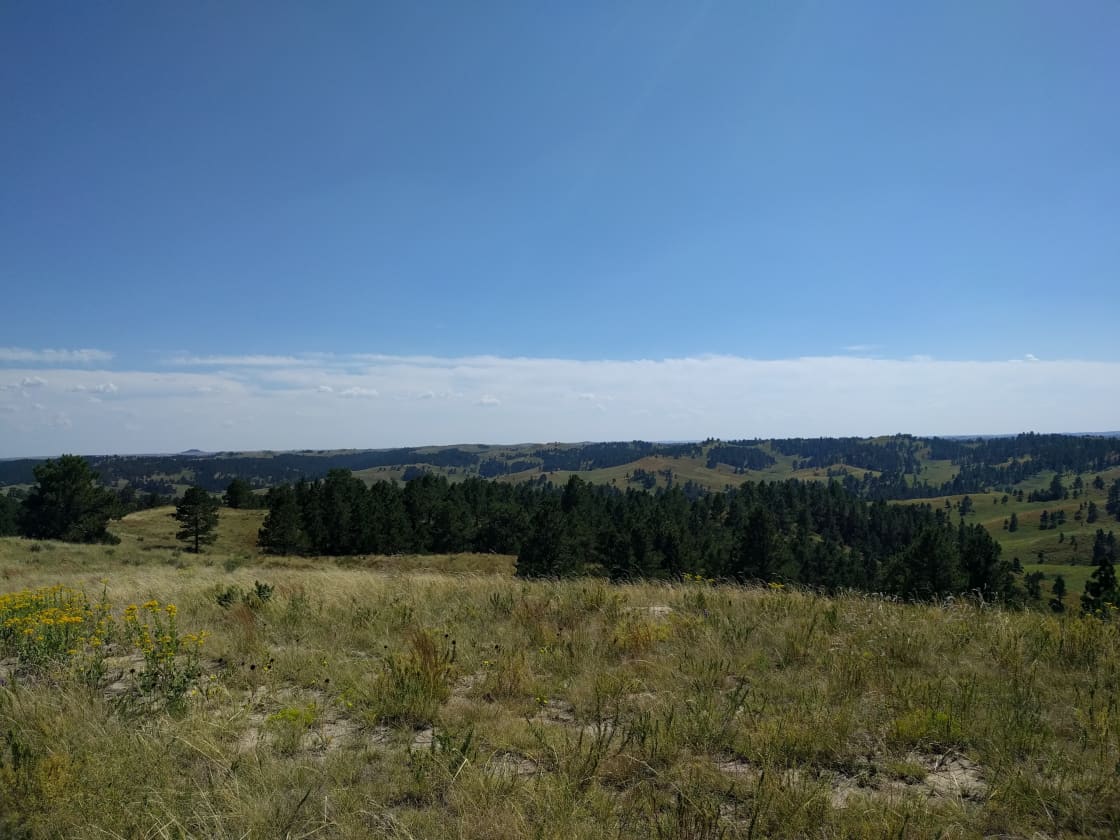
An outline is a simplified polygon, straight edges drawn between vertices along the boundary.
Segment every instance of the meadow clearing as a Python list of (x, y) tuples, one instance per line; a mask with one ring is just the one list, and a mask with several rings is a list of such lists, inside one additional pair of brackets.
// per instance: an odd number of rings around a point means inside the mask
[(198, 557), (180, 550), (167, 509), (133, 514), (115, 525), (120, 546), (87, 546), (0, 539), (0, 620), (19, 618), (0, 642), (0, 837), (320, 837), (471, 838), (1022, 837), (1115, 836), (1120, 824), (1120, 718), (1115, 691), (1120, 656), (1116, 623), (1029, 611), (1014, 612), (962, 602), (914, 606), (856, 594), (830, 598), (780, 587), (725, 586), (708, 583), (610, 585), (596, 580), (525, 582), (512, 577), (513, 557), (490, 555), (326, 559), (259, 557), (252, 541), (264, 512), (223, 510), (218, 543)]

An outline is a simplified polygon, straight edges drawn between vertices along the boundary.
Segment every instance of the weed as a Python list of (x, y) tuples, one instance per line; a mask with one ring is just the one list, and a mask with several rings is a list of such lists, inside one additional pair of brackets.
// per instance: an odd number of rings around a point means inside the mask
[(236, 585), (229, 585), (225, 587), (218, 586), (214, 595), (215, 602), (224, 609), (229, 609), (234, 603), (241, 603), (253, 610), (258, 610), (271, 600), (275, 587), (255, 580), (253, 590), (245, 591)]
[(449, 698), (454, 670), (453, 659), (454, 644), (438, 644), (428, 632), (417, 629), (410, 634), (408, 651), (404, 654), (390, 654), (383, 659), (381, 671), (364, 700), (370, 718), (375, 722), (401, 724), (419, 727), (431, 724), (435, 719), (438, 709)]
[(410, 748), (407, 755), (407, 763), (412, 781), (412, 796), (422, 802), (442, 801), (450, 787), (464, 770), (475, 758), (476, 748), (474, 730), (468, 730), (462, 737), (444, 730), (433, 730), (430, 743), (426, 747)]
[(179, 635), (177, 625), (177, 607), (173, 604), (162, 605), (154, 598), (140, 606), (130, 605), (124, 611), (124, 637), (143, 653), (145, 667), (136, 677), (136, 685), (143, 696), (166, 704), (169, 708), (180, 709), (188, 692), (193, 690), (201, 673), (200, 652), (207, 636), (204, 632)]
[(293, 755), (301, 748), (305, 736), (310, 732), (319, 720), (320, 711), (316, 704), (312, 702), (302, 706), (290, 706), (272, 714), (265, 720), (265, 729), (272, 735), (275, 748), (283, 755)]

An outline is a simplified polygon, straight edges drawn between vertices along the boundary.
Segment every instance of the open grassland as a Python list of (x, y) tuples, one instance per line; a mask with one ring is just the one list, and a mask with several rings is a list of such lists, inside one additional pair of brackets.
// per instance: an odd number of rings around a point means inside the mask
[[(110, 528), (122, 541), (116, 552), (132, 555), (137, 552), (170, 550), (181, 551), (185, 544), (176, 540), (175, 535), (180, 525), (172, 518), (174, 506), (165, 506), (132, 513), (119, 522), (111, 524)], [(222, 507), (217, 529), (217, 540), (213, 548), (215, 554), (252, 556), (257, 554), (257, 535), (267, 513), (265, 510), (233, 510)]]
[[(257, 557), (247, 539), (260, 513), (223, 511), (223, 535), (209, 553), (196, 557), (174, 547), (172, 521), (156, 510), (116, 524), (123, 543), (110, 548), (0, 539), (0, 594), (61, 586), (62, 609), (39, 611), (28, 595), (0, 600), (0, 612), (21, 610), (43, 641), (0, 641), (0, 837), (760, 838), (765, 837), (1114, 837), (1120, 827), (1120, 713), (1114, 692), (1120, 668), (1120, 635), (1114, 622), (954, 604), (912, 606), (856, 595), (829, 598), (784, 589), (721, 586), (708, 583), (611, 585), (589, 580), (526, 583), (510, 577), (512, 558), (495, 556), (325, 559)], [(70, 591), (84, 591), (90, 604), (87, 615)]]
[[(590, 483), (610, 485), (623, 489), (642, 486), (627, 479), (638, 469), (655, 475), (657, 487), (666, 487), (670, 483), (666, 472), (672, 472), (672, 484), (683, 484), (690, 481), (703, 488), (717, 492), (746, 481), (783, 481), (791, 478), (828, 481), (830, 473), (837, 474), (843, 471), (861, 477), (868, 473), (878, 477), (878, 471), (840, 463), (827, 468), (795, 469), (796, 456), (783, 455), (766, 444), (761, 447), (777, 461), (766, 469), (737, 471), (734, 467), (721, 463), (709, 468), (706, 455), (694, 457), (683, 456), (649, 455), (621, 465), (587, 470), (563, 470), (543, 471), (538, 468), (496, 476), (496, 481), (519, 482), (538, 479), (542, 476), (557, 486), (563, 485), (573, 474)], [(469, 470), (419, 464), (376, 467), (355, 471), (355, 475), (368, 484), (381, 480), (402, 481), (406, 470), (417, 468), (446, 477), (451, 481), (461, 481), (474, 474)], [(952, 478), (958, 469), (948, 461), (926, 461), (919, 479), (939, 484)], [(493, 449), (489, 454), (517, 458), (518, 448)]]
[[(1120, 467), (1099, 472), (1106, 489), (1095, 489), (1092, 483), (1097, 474), (1083, 475), (1084, 489), (1078, 498), (1039, 502), (1017, 501), (1016, 497), (997, 492), (970, 494), (974, 510), (964, 518), (967, 524), (981, 524), (1001, 545), (1004, 559), (1019, 558), (1025, 569), (1043, 571), (1049, 580), (1059, 573), (1066, 577), (1067, 585), (1073, 580), (1078, 584), (1070, 590), (1080, 594), (1084, 578), (1092, 571), (1084, 565), (1091, 562), (1093, 539), (1098, 529), (1120, 533), (1120, 524), (1105, 511), (1108, 487), (1120, 474)], [(897, 504), (928, 504), (936, 508), (948, 507), (956, 518), (965, 494), (904, 501)], [(1044, 472), (1015, 486), (1026, 494), (1049, 487), (1054, 472)], [(1040, 524), (1043, 510), (1051, 517), (1060, 511), (1065, 515), (1065, 523), (1042, 531)], [(1088, 523), (1087, 510), (1091, 500), (1098, 508), (1098, 521)], [(1017, 519), (1019, 528), (1013, 532), (1004, 526), (1014, 513)], [(1074, 478), (1067, 473), (1062, 479), (1068, 488)]]
[[(877, 471), (841, 464), (826, 468), (793, 469), (794, 458), (775, 453), (776, 463), (764, 469), (736, 471), (733, 467), (721, 463), (709, 468), (705, 457), (684, 457), (648, 456), (623, 465), (607, 468), (576, 471), (559, 470), (543, 473), (544, 477), (557, 486), (563, 486), (573, 474), (588, 482), (615, 486), (620, 489), (643, 486), (629, 480), (636, 470), (643, 470), (654, 475), (656, 482), (655, 487), (666, 488), (670, 483), (666, 473), (672, 473), (672, 484), (678, 485), (691, 482), (710, 491), (719, 492), (747, 481), (781, 481), (792, 479), (828, 481), (831, 474), (840, 474), (843, 470), (860, 477), (865, 474), (880, 475)], [(505, 481), (523, 481), (539, 477), (542, 473), (535, 471), (526, 471), (498, 478)]]

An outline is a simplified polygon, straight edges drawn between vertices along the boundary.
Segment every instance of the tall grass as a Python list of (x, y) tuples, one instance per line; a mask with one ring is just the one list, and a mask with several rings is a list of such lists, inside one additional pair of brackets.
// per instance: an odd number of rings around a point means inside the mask
[[(105, 674), (94, 683), (64, 663), (26, 663), (8, 648), (0, 656), (0, 837), (355, 837), (600, 838), (1114, 836), (1120, 826), (1120, 712), (1116, 698), (1120, 644), (1116, 624), (968, 604), (906, 605), (855, 594), (828, 599), (800, 591), (720, 586), (702, 582), (608, 586), (594, 581), (523, 582), (499, 575), (392, 573), (303, 560), (269, 567), (250, 557), (230, 572), (205, 555), (174, 565), (154, 550), (135, 563), (126, 546), (31, 551), (23, 540), (0, 544), (0, 592), (61, 585), (114, 605), (174, 602), (178, 635), (208, 633), (196, 679), (179, 704), (121, 703), (114, 685), (133, 666), (110, 653)], [(256, 583), (272, 587), (268, 598), (219, 599), (222, 592), (259, 593)]]

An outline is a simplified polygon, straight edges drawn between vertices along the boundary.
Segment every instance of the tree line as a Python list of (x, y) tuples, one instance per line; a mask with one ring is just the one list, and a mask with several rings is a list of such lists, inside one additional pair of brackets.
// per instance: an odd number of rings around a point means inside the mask
[(972, 591), (991, 599), (1016, 600), (1021, 594), (1012, 565), (1000, 558), (1000, 547), (981, 526), (954, 522), (943, 510), (864, 501), (835, 482), (749, 482), (728, 491), (689, 497), (680, 486), (656, 492), (593, 485), (574, 476), (563, 486), (497, 483), (474, 478), (453, 484), (441, 476), (424, 475), (402, 486), (383, 481), (368, 486), (345, 470), (333, 470), (325, 479), (280, 486), (268, 491), (268, 514), (259, 535), (261, 549), (272, 553), (326, 555), (415, 553), (493, 552), (517, 555), (517, 573), (524, 577), (604, 576), (613, 579), (678, 579), (687, 574), (724, 580), (791, 582), (831, 590), (850, 588), (924, 599)]

